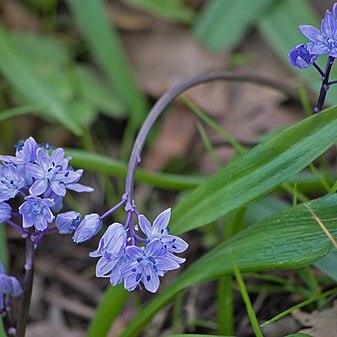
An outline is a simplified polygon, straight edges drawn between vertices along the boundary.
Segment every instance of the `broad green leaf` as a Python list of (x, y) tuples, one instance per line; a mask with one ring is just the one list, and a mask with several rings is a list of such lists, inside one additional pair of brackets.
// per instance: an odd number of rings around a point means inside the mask
[(15, 48), (10, 36), (4, 28), (0, 27), (0, 47), (1, 51), (0, 56), (0, 71), (5, 77), (29, 103), (42, 105), (46, 108), (39, 114), (53, 119), (59, 122), (77, 135), (81, 134), (82, 130), (77, 124), (72, 121), (63, 102), (57, 94), (53, 91), (48, 82), (35, 72), (33, 67), (17, 49)]
[(265, 10), (266, 11), (276, 0), (261, 0), (257, 1), (245, 0), (228, 1), (218, 0), (211, 0), (207, 2), (205, 7), (196, 21), (194, 28), (194, 35), (198, 38), (212, 51), (219, 51), (225, 48), (231, 49), (237, 46), (241, 41), (243, 36), (247, 29), (257, 22)]
[(199, 185), (197, 189), (190, 194), (174, 209), (172, 216), (172, 230), (178, 234), (204, 225), (218, 219), (229, 212), (241, 207), (273, 190), (279, 185), (303, 169), (337, 141), (337, 108), (336, 106), (291, 126), (255, 147), (234, 160), (228, 165)]
[(68, 0), (69, 6), (81, 31), (93, 57), (104, 72), (113, 85), (117, 93), (129, 111), (131, 115), (136, 115), (139, 121), (143, 118), (145, 111), (145, 100), (137, 87), (132, 75), (129, 65), (127, 61), (127, 57), (123, 49), (117, 33), (114, 28), (109, 22), (104, 5), (104, 1), (100, 0)]
[[(120, 337), (132, 337), (137, 336), (156, 313), (163, 307), (172, 300), (175, 295), (185, 289), (200, 283), (213, 280), (232, 273), (234, 260), (235, 265), (241, 272), (269, 270), (292, 269), (311, 264), (324, 256), (330, 251), (332, 244), (320, 227), (312, 218), (307, 208), (302, 204), (272, 216), (267, 219), (240, 232), (229, 240), (222, 243), (193, 263), (173, 282), (147, 305), (140, 310), (135, 318), (128, 326)], [(337, 195), (329, 195), (311, 202), (310, 206), (317, 216), (325, 220), (325, 225), (333, 235), (337, 235), (337, 220), (336, 215)]]
[(106, 337), (114, 321), (122, 309), (129, 295), (129, 294), (121, 285), (116, 287), (109, 287), (103, 296), (97, 309), (96, 310), (95, 315), (91, 322), (88, 330), (87, 337)]
[(297, 334), (293, 334), (285, 336), (286, 337), (312, 337), (312, 336), (305, 333), (295, 333)]
[(38, 111), (42, 111), (43, 109), (43, 107), (39, 105), (35, 105), (31, 104), (32, 105), (26, 105), (20, 106), (6, 110), (0, 112), (0, 122), (18, 116), (31, 113), (33, 114), (37, 112)]
[(149, 0), (123, 0), (130, 5), (146, 11), (161, 18), (166, 20), (186, 23), (190, 23), (193, 20), (194, 14), (193, 10), (185, 5), (181, 0), (155, 0), (157, 1)]
[[(67, 149), (65, 152), (73, 158), (71, 162), (73, 166), (99, 173), (103, 173), (123, 178), (126, 176), (127, 166), (125, 162), (94, 153), (86, 151), (74, 149)], [(136, 181), (140, 181), (148, 183), (153, 186), (159, 187), (171, 190), (183, 190), (193, 188), (203, 179), (199, 177), (185, 176), (165, 173), (146, 171), (148, 170), (138, 169), (136, 175)]]

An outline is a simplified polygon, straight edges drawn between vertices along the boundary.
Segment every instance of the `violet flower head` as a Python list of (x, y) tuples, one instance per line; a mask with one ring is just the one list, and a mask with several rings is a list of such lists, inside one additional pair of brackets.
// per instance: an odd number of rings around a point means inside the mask
[(69, 212), (62, 213), (57, 215), (55, 220), (56, 226), (59, 231), (60, 234), (71, 234), (79, 225), (81, 221), (81, 217), (80, 213), (73, 211), (67, 211)]
[(19, 193), (20, 189), (24, 187), (25, 183), (24, 179), (19, 173), (17, 169), (14, 165), (10, 164), (8, 165), (4, 165), (0, 166), (0, 202), (5, 201), (6, 201), (13, 198)]
[(21, 286), (19, 282), (15, 277), (6, 275), (2, 264), (0, 260), (0, 314), (5, 314), (7, 310), (7, 303), (9, 303), (12, 298), (15, 298), (21, 295), (23, 291)]
[(54, 219), (54, 216), (49, 208), (54, 205), (54, 201), (48, 198), (42, 199), (39, 197), (33, 196), (29, 196), (24, 199), (26, 200), (19, 208), (19, 212), (23, 218), (23, 227), (28, 228), (34, 226), (37, 230), (41, 231), (45, 230), (48, 226), (48, 224), (52, 223)]
[(82, 174), (82, 172), (73, 171), (68, 169), (69, 158), (64, 158), (64, 150), (60, 148), (54, 150), (50, 156), (44, 149), (40, 148), (36, 152), (37, 161), (34, 163), (27, 164), (27, 170), (35, 180), (29, 191), (33, 195), (38, 196), (44, 193), (49, 188), (56, 194), (62, 197), (64, 197), (66, 193), (66, 184), (72, 184), (78, 181)]
[(123, 225), (119, 223), (112, 223), (108, 228), (100, 240), (99, 245), (97, 250), (89, 254), (90, 257), (101, 257), (97, 263), (96, 268), (96, 277), (109, 277), (111, 285), (115, 286), (123, 281), (122, 276), (120, 272), (120, 267), (126, 262), (125, 249), (127, 241), (127, 233)]
[(81, 243), (90, 239), (98, 233), (102, 226), (102, 221), (99, 215), (95, 213), (92, 214), (88, 215), (87, 214), (84, 218), (80, 223), (75, 232), (73, 236), (73, 241), (76, 243)]
[(188, 244), (184, 240), (179, 237), (169, 234), (169, 230), (168, 225), (170, 218), (171, 213), (171, 209), (167, 209), (158, 215), (154, 221), (152, 226), (148, 219), (143, 215), (139, 215), (138, 218), (140, 228), (147, 237), (148, 241), (151, 241), (158, 238), (162, 244), (164, 249), (170, 252), (175, 253), (182, 253), (188, 248)]
[(300, 44), (298, 45), (290, 51), (288, 55), (290, 63), (294, 66), (302, 69), (307, 68), (313, 65), (313, 64), (316, 60), (318, 56), (310, 53), (309, 50), (312, 45), (313, 44), (309, 43), (307, 44)]
[[(304, 35), (311, 41), (313, 42), (313, 45), (308, 49), (311, 54), (319, 55), (327, 53), (330, 57), (337, 57), (337, 36), (336, 32), (337, 28), (336, 16), (332, 12), (328, 10), (325, 15), (321, 23), (321, 28), (320, 30), (310, 25), (302, 25), (298, 27)], [(336, 15), (336, 8), (334, 5), (334, 12)]]
[(12, 209), (10, 205), (5, 202), (0, 202), (0, 224), (5, 222), (9, 220), (12, 216)]
[(149, 243), (146, 247), (128, 246), (125, 250), (128, 260), (121, 268), (120, 272), (124, 279), (124, 288), (132, 292), (141, 282), (149, 292), (155, 293), (158, 289), (160, 283), (159, 276), (163, 276), (166, 271), (173, 270), (180, 267), (176, 261), (162, 254), (162, 245), (159, 239), (155, 239)]

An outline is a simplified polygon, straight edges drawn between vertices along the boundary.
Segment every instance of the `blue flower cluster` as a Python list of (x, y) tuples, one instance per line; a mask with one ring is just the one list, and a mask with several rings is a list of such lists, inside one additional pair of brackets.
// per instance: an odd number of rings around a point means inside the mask
[(337, 57), (337, 2), (333, 6), (332, 11), (327, 10), (321, 24), (320, 30), (310, 25), (303, 25), (299, 26), (300, 31), (312, 42), (305, 44), (300, 44), (289, 52), (289, 59), (291, 64), (302, 69), (313, 65), (319, 55), (326, 54), (333, 58)]
[[(167, 209), (157, 216), (152, 225), (146, 217), (138, 213), (133, 206), (127, 204), (126, 209), (128, 216), (125, 224), (115, 223), (110, 225), (100, 240), (97, 250), (89, 254), (92, 257), (99, 257), (96, 269), (96, 277), (110, 277), (110, 283), (114, 286), (123, 282), (126, 290), (132, 291), (143, 284), (146, 289), (152, 293), (156, 292), (159, 286), (159, 277), (162, 277), (168, 271), (179, 268), (181, 263), (185, 262), (184, 258), (179, 257), (173, 254), (183, 252), (188, 248), (188, 244), (182, 239), (176, 236), (169, 234), (168, 224), (170, 219), (171, 210)], [(135, 228), (141, 231), (146, 238), (143, 238), (136, 233), (131, 220), (132, 213), (136, 214), (138, 218), (138, 224)]]
[(7, 314), (10, 308), (10, 303), (13, 298), (19, 297), (22, 293), (22, 288), (19, 282), (15, 277), (6, 275), (2, 264), (0, 259), (0, 315), (3, 316)]
[[(2, 163), (0, 167), (0, 223), (6, 222), (21, 232), (24, 237), (28, 236), (27, 228), (33, 228), (35, 232), (31, 239), (37, 242), (46, 231), (54, 230), (58, 229), (61, 234), (68, 234), (80, 227), (85, 220), (81, 221), (80, 213), (70, 212), (58, 214), (56, 218), (56, 227), (48, 226), (53, 223), (55, 219), (55, 213), (57, 213), (63, 208), (63, 200), (66, 194), (66, 190), (70, 190), (78, 192), (90, 192), (94, 190), (79, 183), (84, 170), (74, 170), (69, 164), (71, 157), (65, 157), (64, 150), (60, 148), (54, 149), (47, 145), (38, 145), (34, 139), (30, 137), (22, 143), (16, 146), (16, 152), (15, 156), (10, 156), (4, 155), (0, 156)], [(17, 212), (13, 211), (9, 203), (15, 196), (20, 199), (20, 205)], [(21, 221), (22, 226), (15, 221)]]

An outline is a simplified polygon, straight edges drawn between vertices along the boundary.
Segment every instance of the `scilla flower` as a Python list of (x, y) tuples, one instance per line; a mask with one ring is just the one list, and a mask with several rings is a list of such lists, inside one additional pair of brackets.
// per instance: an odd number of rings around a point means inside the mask
[(299, 44), (288, 53), (290, 63), (294, 66), (302, 69), (307, 68), (313, 65), (314, 61), (316, 60), (318, 56), (309, 52), (310, 46), (313, 44)]

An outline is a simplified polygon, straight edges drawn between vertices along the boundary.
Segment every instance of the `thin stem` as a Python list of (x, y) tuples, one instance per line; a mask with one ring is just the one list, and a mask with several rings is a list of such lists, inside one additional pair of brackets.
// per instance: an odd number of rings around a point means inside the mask
[(7, 224), (8, 224), (13, 228), (21, 233), (23, 238), (26, 238), (28, 236), (28, 232), (20, 226), (15, 223), (11, 220), (7, 220)]
[(158, 118), (173, 100), (186, 91), (191, 88), (198, 85), (216, 80), (235, 81), (242, 81), (255, 83), (260, 85), (272, 87), (282, 91), (292, 98), (298, 99), (291, 89), (284, 85), (283, 83), (269, 79), (263, 76), (256, 74), (243, 73), (225, 72), (214, 72), (202, 74), (183, 81), (168, 91), (158, 100), (149, 113), (142, 126), (136, 139), (130, 156), (127, 173), (125, 187), (128, 202), (132, 203), (133, 199), (133, 191), (135, 171), (146, 139), (149, 132), (155, 122)]
[(329, 57), (326, 64), (325, 75), (322, 81), (322, 83), (318, 100), (316, 105), (314, 109), (314, 113), (317, 113), (321, 111), (323, 107), (323, 105), (325, 101), (326, 95), (329, 88), (328, 81), (329, 83), (329, 78), (332, 67), (334, 63), (335, 58), (330, 56)]
[(313, 64), (314, 68), (318, 71), (322, 79), (326, 78), (325, 77), (325, 73), (324, 72), (315, 61)]
[(337, 80), (333, 80), (335, 81), (331, 81), (327, 83), (327, 86), (331, 87), (329, 86), (336, 84), (337, 84)]
[(110, 215), (117, 210), (126, 203), (126, 199), (123, 199), (123, 200), (119, 202), (119, 203), (103, 214), (100, 218), (103, 219)]
[(25, 270), (24, 283), (23, 296), (21, 304), (20, 313), (19, 311), (17, 330), (16, 337), (24, 337), (25, 335), (26, 327), (28, 320), (30, 304), (32, 291), (33, 280), (34, 268), (34, 244), (30, 237), (33, 233), (33, 229), (31, 227), (29, 230), (29, 235), (26, 239), (26, 255)]

